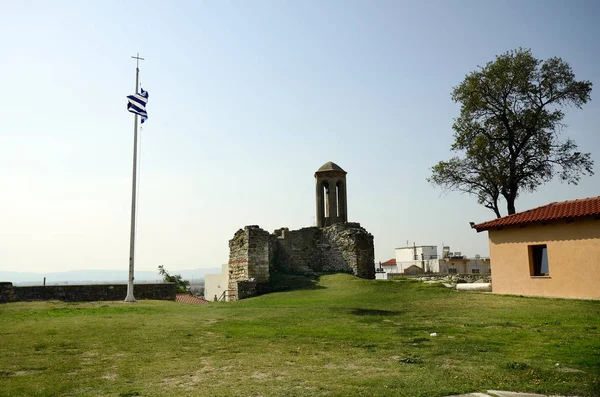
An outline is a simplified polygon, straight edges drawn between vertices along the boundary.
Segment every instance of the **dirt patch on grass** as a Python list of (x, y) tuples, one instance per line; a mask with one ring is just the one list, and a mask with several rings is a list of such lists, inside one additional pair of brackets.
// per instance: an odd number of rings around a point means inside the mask
[[(209, 373), (214, 373), (218, 371), (220, 375), (223, 375), (226, 368), (216, 368), (210, 358), (206, 358), (199, 363), (198, 363), (201, 368), (189, 373), (173, 376), (166, 377), (162, 379), (162, 383), (167, 386), (187, 390), (191, 390), (196, 387), (200, 383), (207, 380)], [(216, 384), (220, 384), (222, 382), (217, 381)], [(213, 379), (211, 383), (215, 380)]]
[(557, 368), (557, 371), (567, 373), (586, 373), (583, 371), (578, 369), (566, 367)]
[(256, 381), (280, 380), (284, 378), (286, 374), (284, 373), (279, 373), (277, 374), (265, 372), (254, 372), (253, 374), (248, 377), (248, 378), (253, 380)]
[(101, 377), (102, 379), (114, 381), (115, 380), (119, 377), (118, 376), (116, 373), (109, 373)]
[[(202, 370), (195, 371), (191, 373), (177, 376), (163, 378), (162, 383), (169, 388), (175, 388), (182, 389), (186, 391), (194, 390), (203, 382), (208, 381), (209, 377), (206, 373), (214, 371), (214, 369), (203, 368)], [(224, 383), (211, 377), (210, 382), (212, 386), (219, 386)]]
[(19, 370), (21, 371), (16, 371), (10, 374), (12, 375), (9, 376), (22, 376), (35, 373), (33, 372), (35, 371)]
[(442, 362), (441, 367), (447, 369), (455, 368), (459, 366), (460, 364), (458, 361), (450, 359), (443, 359)]

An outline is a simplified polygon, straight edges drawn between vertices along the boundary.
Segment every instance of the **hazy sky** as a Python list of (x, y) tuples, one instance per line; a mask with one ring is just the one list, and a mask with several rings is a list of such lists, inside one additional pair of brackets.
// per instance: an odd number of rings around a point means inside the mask
[[(445, 245), (469, 255), (488, 255), (487, 234), (471, 231), (468, 221), (482, 222), (495, 217), (472, 197), (455, 193), (444, 194), (426, 182), (432, 165), (451, 156), (452, 123), (459, 110), (449, 93), (470, 72), (511, 48), (531, 48), (537, 58), (560, 56), (572, 65), (577, 78), (593, 81), (592, 101), (581, 110), (567, 109), (565, 136), (571, 136), (600, 165), (600, 2), (594, 1), (174, 1), (0, 1), (0, 270), (44, 272), (83, 269), (126, 269), (128, 264), (133, 128), (133, 116), (126, 111), (126, 96), (134, 92), (136, 52), (147, 59), (140, 64), (142, 85), (150, 94), (147, 122), (142, 131), (139, 209), (136, 269), (180, 269), (215, 266), (228, 261), (228, 240), (242, 226), (255, 223), (269, 231), (282, 227), (298, 228), (312, 225), (315, 216), (314, 173), (324, 162), (334, 161), (347, 171), (349, 221), (358, 221), (374, 235), (377, 262), (394, 257), (394, 248), (408, 243)], [(600, 195), (600, 172), (574, 187), (556, 182), (517, 200), (517, 211), (551, 202)]]

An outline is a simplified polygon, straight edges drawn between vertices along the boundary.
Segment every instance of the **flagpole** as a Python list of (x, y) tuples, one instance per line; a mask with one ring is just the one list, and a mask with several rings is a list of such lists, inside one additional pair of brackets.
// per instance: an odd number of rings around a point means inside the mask
[[(127, 292), (125, 302), (136, 302), (133, 291), (134, 271), (135, 238), (136, 199), (136, 188), (137, 166), (137, 146), (138, 124), (138, 115), (134, 113), (134, 140), (133, 163), (132, 193), (131, 210), (130, 242), (129, 269)], [(136, 59), (136, 80), (134, 93), (138, 93), (139, 75), (139, 60), (144, 58), (140, 58), (138, 52), (137, 56), (132, 58)]]

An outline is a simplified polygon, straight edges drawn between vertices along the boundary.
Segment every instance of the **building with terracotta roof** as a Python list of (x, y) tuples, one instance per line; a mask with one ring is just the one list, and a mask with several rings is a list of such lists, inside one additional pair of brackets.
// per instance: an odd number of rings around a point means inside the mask
[(396, 260), (397, 259), (393, 258), (381, 263), (381, 266), (395, 266), (396, 264)]
[(600, 196), (596, 197), (553, 203), (472, 226), (477, 232), (488, 231), (492, 269), (492, 289), (496, 293), (557, 297), (600, 299)]
[[(490, 258), (481, 258), (478, 254), (474, 258), (469, 258), (460, 252), (450, 252), (450, 246), (444, 246), (441, 257), (438, 255), (437, 246), (432, 245), (414, 246), (401, 247), (395, 249), (396, 257), (384, 262), (380, 263), (380, 272), (384, 272), (389, 275), (415, 275), (424, 273), (441, 274), (490, 274)], [(384, 279), (388, 277), (379, 276), (379, 278)]]

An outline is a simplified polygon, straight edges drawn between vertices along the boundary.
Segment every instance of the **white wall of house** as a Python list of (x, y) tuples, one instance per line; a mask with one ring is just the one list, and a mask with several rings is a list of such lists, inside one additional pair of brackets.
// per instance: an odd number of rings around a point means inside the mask
[(209, 301), (213, 301), (215, 297), (220, 298), (224, 291), (228, 290), (229, 275), (228, 264), (222, 264), (222, 272), (218, 274), (213, 274), (205, 275), (205, 289), (204, 293), (205, 299)]
[(396, 263), (405, 262), (409, 262), (417, 260), (428, 260), (437, 258), (437, 246), (415, 246), (413, 247), (404, 247), (395, 249), (396, 259)]
[(382, 265), (382, 269), (387, 273), (400, 273), (398, 269), (398, 267), (395, 263), (395, 265)]

